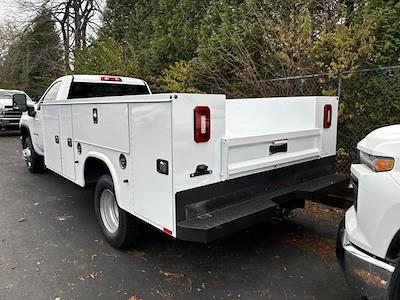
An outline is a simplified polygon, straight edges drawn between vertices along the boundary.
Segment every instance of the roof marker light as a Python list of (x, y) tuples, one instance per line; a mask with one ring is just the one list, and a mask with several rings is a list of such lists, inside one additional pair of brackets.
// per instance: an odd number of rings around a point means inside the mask
[(115, 81), (120, 82), (123, 80), (119, 77), (113, 76), (109, 76), (105, 75), (100, 77), (101, 81)]

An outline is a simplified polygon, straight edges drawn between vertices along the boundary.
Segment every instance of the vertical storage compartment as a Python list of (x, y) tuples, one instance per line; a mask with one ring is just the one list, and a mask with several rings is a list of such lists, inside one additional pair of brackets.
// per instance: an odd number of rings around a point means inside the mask
[(130, 183), (132, 190), (131, 200), (132, 198), (133, 209), (136, 215), (164, 231), (173, 235), (175, 234), (174, 225), (174, 218), (175, 214), (172, 195), (173, 169), (172, 157), (171, 102), (161, 102), (157, 103), (129, 103), (131, 152), (130, 156), (132, 177), (133, 181)]

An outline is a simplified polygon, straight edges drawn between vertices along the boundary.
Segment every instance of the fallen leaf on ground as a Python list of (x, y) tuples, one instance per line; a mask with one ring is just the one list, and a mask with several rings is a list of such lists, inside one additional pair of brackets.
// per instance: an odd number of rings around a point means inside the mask
[(145, 252), (141, 251), (133, 250), (131, 251), (129, 251), (128, 254), (131, 255), (140, 257), (144, 257), (145, 256)]
[(138, 297), (135, 295), (131, 296), (126, 300), (143, 300), (143, 299)]
[(57, 219), (59, 222), (63, 222), (67, 220), (69, 218), (73, 216), (58, 216)]
[(180, 273), (175, 273), (164, 271), (161, 270), (160, 273), (166, 277), (174, 277), (178, 278), (180, 277), (184, 277), (184, 275)]

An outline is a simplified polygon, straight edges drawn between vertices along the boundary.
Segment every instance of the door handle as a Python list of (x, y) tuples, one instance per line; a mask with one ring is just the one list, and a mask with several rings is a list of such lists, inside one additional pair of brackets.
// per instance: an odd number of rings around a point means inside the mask
[(69, 138), (68, 137), (67, 142), (68, 147), (72, 147), (72, 140), (73, 139)]
[(59, 144), (59, 137), (57, 134), (55, 137), (55, 143)]
[(288, 150), (288, 145), (286, 140), (281, 141), (273, 142), (271, 146), (270, 144), (269, 150), (269, 154), (271, 155), (277, 153), (283, 152), (287, 152)]
[(94, 124), (98, 124), (98, 113), (97, 108), (93, 108), (92, 117), (93, 115), (93, 122)]

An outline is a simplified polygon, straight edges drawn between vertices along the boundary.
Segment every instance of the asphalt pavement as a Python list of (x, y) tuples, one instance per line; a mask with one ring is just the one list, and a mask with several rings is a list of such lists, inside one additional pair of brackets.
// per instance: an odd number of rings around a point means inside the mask
[(128, 250), (115, 250), (104, 241), (96, 221), (93, 205), (93, 191), (82, 188), (49, 171), (33, 175), (28, 172), (22, 159), (19, 137), (8, 132), (0, 132), (0, 299), (126, 299), (133, 300), (144, 299), (283, 299), (355, 299), (346, 284), (335, 258), (335, 232), (345, 210), (330, 208), (322, 205), (308, 204), (305, 210), (296, 210), (297, 216), (288, 221), (276, 225), (264, 223), (208, 245), (178, 241), (155, 229), (147, 228), (140, 243)]

